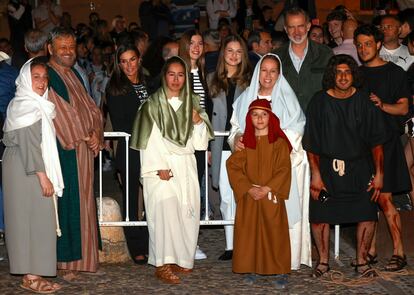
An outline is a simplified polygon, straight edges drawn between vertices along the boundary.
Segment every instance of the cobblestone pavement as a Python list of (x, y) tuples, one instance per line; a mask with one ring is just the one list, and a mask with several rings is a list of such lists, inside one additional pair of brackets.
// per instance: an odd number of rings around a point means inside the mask
[[(394, 277), (394, 281), (389, 281), (378, 279), (362, 287), (348, 287), (325, 282), (319, 279), (310, 278), (311, 269), (304, 265), (300, 271), (294, 271), (289, 277), (288, 289), (283, 291), (276, 290), (273, 286), (271, 277), (263, 277), (254, 285), (249, 285), (243, 282), (243, 276), (231, 273), (231, 262), (221, 262), (216, 259), (223, 252), (224, 242), (224, 231), (220, 228), (212, 228), (204, 227), (201, 231), (199, 242), (200, 247), (205, 251), (208, 256), (206, 260), (196, 261), (194, 271), (191, 275), (182, 276), (182, 285), (166, 285), (157, 280), (154, 276), (154, 267), (137, 265), (132, 263), (101, 265), (101, 270), (106, 274), (98, 276), (82, 274), (80, 282), (67, 283), (58, 278), (54, 280), (63, 284), (63, 289), (55, 294), (155, 294), (159, 295), (166, 294), (394, 294), (414, 294), (414, 269), (408, 268), (412, 275)], [(28, 294), (19, 287), (21, 276), (9, 276), (7, 259), (0, 262), (0, 294)], [(351, 258), (344, 253), (341, 253), (341, 265), (331, 260), (331, 268), (343, 272), (347, 278), (356, 278), (353, 270), (349, 267)], [(409, 265), (414, 265), (414, 258), (409, 257)], [(384, 265), (385, 260), (380, 260), (379, 269)], [(5, 247), (0, 247), (1, 254), (5, 254)]]
[[(277, 291), (273, 286), (271, 277), (263, 277), (253, 285), (249, 285), (243, 282), (243, 276), (231, 272), (231, 262), (223, 262), (216, 260), (223, 252), (225, 243), (223, 227), (206, 227), (201, 228), (199, 239), (200, 248), (208, 255), (207, 259), (195, 262), (194, 273), (182, 277), (182, 285), (168, 285), (162, 283), (154, 277), (155, 268), (149, 265), (143, 266), (137, 265), (132, 262), (120, 264), (102, 264), (100, 270), (105, 275), (90, 275), (82, 274), (80, 282), (67, 283), (59, 278), (53, 279), (63, 285), (63, 289), (55, 294), (129, 294), (154, 294), (158, 295), (171, 294), (235, 294), (239, 295), (250, 294), (336, 294), (382, 294), (414, 294), (414, 257), (408, 257), (410, 275), (393, 277), (394, 281), (387, 281), (383, 279), (376, 279), (368, 284), (361, 287), (351, 287), (325, 282), (330, 278), (316, 279), (311, 278), (311, 268), (304, 266), (298, 271), (293, 271), (289, 277), (288, 290)], [(4, 261), (0, 261), (0, 295), (13, 294), (31, 294), (19, 287), (21, 276), (13, 276), (9, 274), (7, 257)], [(355, 279), (355, 274), (350, 264), (355, 251), (346, 242), (341, 240), (340, 262), (331, 261), (331, 269), (341, 271), (347, 279)], [(119, 189), (113, 180), (112, 173), (104, 175), (104, 193), (119, 199)], [(0, 256), (7, 256), (5, 246), (0, 246)], [(384, 265), (386, 259), (382, 258), (376, 267), (380, 270)]]

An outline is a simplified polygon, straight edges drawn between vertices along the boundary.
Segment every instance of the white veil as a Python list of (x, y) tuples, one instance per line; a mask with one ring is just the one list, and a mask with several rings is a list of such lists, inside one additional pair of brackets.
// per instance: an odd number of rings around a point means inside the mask
[(282, 67), (282, 63), (277, 55), (270, 53), (263, 56), (256, 65), (250, 85), (239, 97), (233, 104), (233, 112), (237, 117), (241, 131), (244, 131), (245, 127), (245, 121), (249, 106), (252, 101), (258, 98), (259, 84), (259, 76), (261, 64), (264, 58), (268, 56), (275, 56), (279, 61), (280, 67), (279, 76), (272, 91), (271, 98), (271, 102), (272, 110), (278, 118), (279, 118), (282, 130), (291, 130), (301, 135), (303, 135), (305, 123), (305, 116), (300, 106), (296, 95), (291, 87), (283, 75)]
[(19, 75), (16, 80), (16, 91), (15, 96), (11, 101), (7, 109), (7, 114), (3, 130), (6, 132), (29, 126), (42, 119), (42, 140), (41, 144), (42, 156), (45, 167), (46, 173), (53, 185), (56, 196), (62, 196), (64, 186), (56, 142), (56, 135), (53, 120), (55, 116), (55, 105), (48, 100), (48, 90), (41, 96), (35, 93), (32, 88), (31, 71), (31, 66), (32, 58), (22, 66)]

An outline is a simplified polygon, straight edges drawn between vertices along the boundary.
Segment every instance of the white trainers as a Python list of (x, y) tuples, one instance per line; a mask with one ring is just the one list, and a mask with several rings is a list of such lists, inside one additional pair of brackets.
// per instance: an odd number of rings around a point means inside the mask
[(207, 255), (200, 249), (198, 245), (197, 246), (195, 256), (195, 260), (199, 260), (206, 259), (207, 257)]

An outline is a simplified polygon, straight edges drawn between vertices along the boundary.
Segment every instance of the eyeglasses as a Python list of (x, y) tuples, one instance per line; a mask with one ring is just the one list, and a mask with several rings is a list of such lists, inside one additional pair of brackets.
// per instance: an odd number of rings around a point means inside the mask
[(398, 26), (392, 25), (381, 25), (377, 26), (377, 28), (383, 31), (388, 30), (395, 29), (393, 28), (398, 28)]

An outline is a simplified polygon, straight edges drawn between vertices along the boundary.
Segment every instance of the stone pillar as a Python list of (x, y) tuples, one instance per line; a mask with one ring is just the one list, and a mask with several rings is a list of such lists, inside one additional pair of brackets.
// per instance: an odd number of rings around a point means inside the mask
[[(101, 226), (100, 231), (102, 242), (102, 251), (99, 251), (99, 263), (121, 263), (126, 262), (131, 260), (127, 246), (124, 234), (123, 227), (117, 226), (111, 227), (105, 226)], [(115, 200), (109, 197), (103, 197), (103, 220), (108, 222), (113, 221), (122, 221), (122, 217), (119, 205)], [(101, 210), (99, 202), (99, 198), (97, 198), (98, 212), (98, 218)]]

